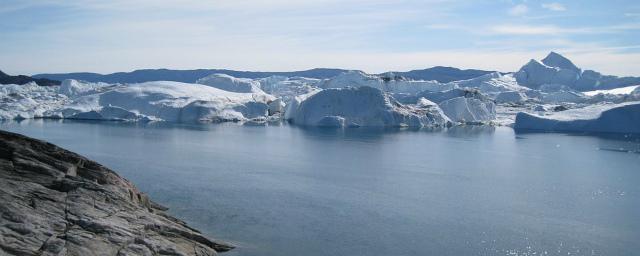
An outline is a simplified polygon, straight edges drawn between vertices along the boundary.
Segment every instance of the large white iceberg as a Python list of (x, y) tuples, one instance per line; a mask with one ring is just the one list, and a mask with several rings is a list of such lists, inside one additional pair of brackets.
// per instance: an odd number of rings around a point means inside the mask
[(540, 62), (535, 60), (532, 60), (521, 68), (514, 76), (519, 84), (535, 89), (545, 84), (562, 84), (579, 91), (587, 91), (609, 89), (633, 85), (640, 84), (640, 78), (636, 77), (620, 77), (607, 75), (603, 75), (598, 72), (591, 70), (582, 70), (575, 65), (568, 59), (557, 53), (552, 52)]
[(599, 132), (622, 133), (640, 133), (640, 101), (617, 104), (613, 104), (593, 105), (578, 109), (573, 109), (554, 113), (544, 116), (526, 113), (522, 112), (517, 114), (514, 129), (519, 130), (556, 131), (561, 132)]
[(290, 121), (294, 124), (308, 126), (329, 126), (333, 127), (358, 126), (388, 126), (399, 127), (403, 126), (418, 127), (431, 127), (447, 125), (449, 121), (435, 104), (424, 101), (420, 104), (409, 106), (400, 104), (387, 94), (375, 88), (364, 86), (356, 88), (327, 89), (314, 94), (301, 101), (295, 109), (288, 108), (291, 113)]
[(222, 90), (231, 92), (248, 93), (264, 93), (260, 88), (260, 83), (251, 79), (245, 78), (238, 78), (224, 74), (212, 74), (212, 75), (199, 79), (195, 82), (198, 84), (202, 84), (217, 88)]
[(59, 86), (40, 86), (33, 82), (28, 84), (20, 85), (13, 84), (7, 85), (0, 85), (0, 120), (21, 119), (26, 119), (43, 116), (45, 112), (58, 108), (63, 105), (68, 101), (68, 97), (58, 93)]
[(438, 105), (450, 120), (454, 122), (467, 123), (487, 122), (495, 119), (496, 115), (495, 104), (490, 101), (483, 101), (476, 98), (469, 98), (462, 96), (440, 102)]
[(524, 66), (514, 75), (518, 83), (531, 88), (536, 89), (545, 84), (560, 84), (573, 86), (580, 76), (580, 72), (569, 69), (564, 69), (557, 67), (548, 66), (536, 60), (532, 60)]
[(109, 120), (153, 120), (177, 122), (212, 121), (243, 121), (253, 119), (263, 119), (268, 117), (269, 108), (276, 109), (275, 97), (264, 93), (239, 93), (226, 91), (205, 85), (163, 81), (134, 84), (110, 85), (86, 83), (75, 81), (65, 81), (62, 86), (41, 87), (34, 84), (18, 86), (14, 85), (6, 85), (0, 86), (0, 118), (5, 119), (38, 118), (59, 118)]

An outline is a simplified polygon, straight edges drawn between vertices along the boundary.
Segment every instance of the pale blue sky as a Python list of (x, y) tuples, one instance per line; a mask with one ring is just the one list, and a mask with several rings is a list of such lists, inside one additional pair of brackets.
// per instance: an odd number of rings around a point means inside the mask
[(171, 68), (175, 69), (216, 68), (274, 71), (329, 67), (361, 69), (370, 72), (416, 69), (439, 65), (507, 71), (514, 71), (531, 58), (541, 59), (550, 49), (564, 54), (582, 67), (618, 75), (640, 75), (640, 3), (636, 0), (581, 1), (495, 0), (425, 0), (421, 1), (343, 0), (296, 1), (292, 0), (259, 1), (255, 0), (215, 1), (176, 0), (162, 1), (149, 0), (139, 1), (118, 0), (104, 1), (46, 0), (38, 1), (0, 0), (0, 70), (15, 74), (85, 71), (106, 73), (144, 68)]

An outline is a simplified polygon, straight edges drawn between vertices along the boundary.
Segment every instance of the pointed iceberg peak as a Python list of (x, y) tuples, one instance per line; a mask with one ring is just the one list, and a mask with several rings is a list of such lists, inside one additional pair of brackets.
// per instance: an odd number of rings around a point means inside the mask
[(552, 51), (541, 61), (546, 65), (551, 67), (555, 67), (563, 69), (567, 69), (577, 71), (579, 72), (580, 70), (578, 67), (573, 64), (570, 60), (563, 56), (557, 53)]

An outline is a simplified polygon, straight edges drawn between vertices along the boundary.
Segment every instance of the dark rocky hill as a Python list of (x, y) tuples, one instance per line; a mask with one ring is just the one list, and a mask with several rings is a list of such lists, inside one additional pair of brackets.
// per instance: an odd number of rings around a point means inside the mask
[(0, 84), (15, 84), (22, 85), (31, 82), (35, 82), (39, 85), (41, 86), (45, 86), (60, 85), (60, 81), (47, 79), (45, 78), (34, 78), (27, 76), (21, 75), (15, 76), (11, 76), (1, 71), (0, 72)]
[(100, 164), (46, 142), (7, 132), (0, 131), (0, 255), (200, 255), (212, 255), (232, 249), (231, 245), (209, 239), (183, 222), (165, 213), (165, 208), (153, 202), (130, 182)]

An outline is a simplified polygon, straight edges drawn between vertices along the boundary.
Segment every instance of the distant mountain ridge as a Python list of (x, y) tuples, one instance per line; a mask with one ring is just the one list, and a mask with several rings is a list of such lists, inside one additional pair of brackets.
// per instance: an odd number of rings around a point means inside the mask
[[(272, 76), (283, 76), (292, 77), (296, 76), (322, 79), (334, 77), (350, 70), (342, 69), (317, 68), (303, 71), (277, 72), (241, 71), (222, 69), (206, 69), (184, 70), (156, 69), (149, 69), (137, 70), (130, 72), (121, 72), (109, 74), (87, 73), (38, 74), (32, 77), (52, 79), (61, 81), (67, 79), (73, 79), (91, 82), (122, 83), (136, 83), (161, 80), (193, 83), (199, 79), (216, 73), (228, 75), (239, 78), (249, 78), (254, 79)], [(393, 72), (394, 74), (417, 80), (435, 80), (443, 83), (452, 81), (469, 79), (493, 72), (473, 69), (465, 70), (449, 67), (439, 67), (441, 66), (419, 70), (413, 70), (405, 72)]]
[(0, 84), (16, 84), (21, 85), (26, 84), (30, 82), (36, 82), (37, 84), (41, 86), (45, 86), (60, 85), (60, 81), (52, 80), (43, 78), (37, 79), (27, 76), (24, 75), (12, 76), (0, 71)]
[(466, 69), (464, 70), (451, 67), (437, 66), (435, 67), (418, 70), (413, 70), (405, 72), (393, 72), (394, 74), (409, 78), (416, 80), (435, 80), (439, 82), (444, 83), (455, 81), (472, 79), (483, 75), (495, 72), (496, 71), (490, 71), (471, 69)]
[(333, 69), (318, 68), (303, 71), (283, 72), (235, 71), (237, 70), (217, 69), (174, 70), (168, 69), (147, 69), (137, 70), (130, 72), (120, 72), (108, 74), (88, 73), (38, 74), (32, 77), (45, 78), (58, 80), (73, 79), (91, 82), (120, 83), (137, 83), (153, 81), (172, 81), (190, 83), (195, 83), (196, 80), (216, 73), (228, 75), (239, 78), (249, 78), (254, 79), (267, 77), (276, 75), (289, 77), (300, 76), (312, 78), (329, 78), (349, 70), (337, 69)]

